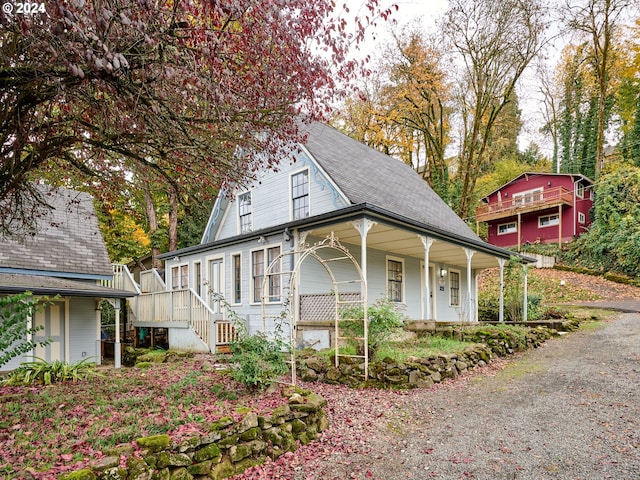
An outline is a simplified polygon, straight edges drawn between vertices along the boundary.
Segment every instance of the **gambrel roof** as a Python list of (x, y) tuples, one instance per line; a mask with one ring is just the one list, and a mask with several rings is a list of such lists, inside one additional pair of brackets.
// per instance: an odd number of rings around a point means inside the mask
[(410, 166), (361, 143), (325, 124), (314, 123), (309, 126), (309, 134), (305, 147), (346, 196), (352, 205), (366, 204), (386, 210), (395, 214), (473, 241), (481, 240)]
[(0, 273), (13, 273), (54, 276), (70, 278), (89, 279), (112, 278), (112, 269), (108, 254), (99, 228), (92, 197), (88, 194), (64, 188), (55, 188), (40, 186), (41, 193), (47, 202), (53, 207), (49, 213), (38, 219), (38, 230), (36, 235), (20, 237), (0, 237)]

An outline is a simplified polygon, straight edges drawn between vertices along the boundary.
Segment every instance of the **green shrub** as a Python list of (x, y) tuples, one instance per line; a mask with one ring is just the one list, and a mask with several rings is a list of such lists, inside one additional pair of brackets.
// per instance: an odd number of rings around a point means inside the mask
[[(381, 299), (367, 309), (368, 323), (368, 346), (369, 358), (373, 358), (377, 350), (383, 342), (387, 341), (393, 334), (399, 331), (404, 322), (404, 315), (398, 310), (398, 305), (387, 299)], [(362, 306), (345, 309), (342, 313), (340, 325), (344, 337), (354, 337), (349, 343), (354, 344), (359, 355), (364, 355), (364, 342), (356, 339), (364, 337), (364, 308)]]
[(36, 357), (36, 360), (29, 362), (23, 362), (18, 369), (14, 370), (3, 383), (11, 386), (36, 384), (49, 385), (55, 383), (69, 381), (76, 381), (84, 379), (90, 376), (100, 375), (95, 368), (95, 363), (89, 361), (89, 358), (83, 360), (72, 364), (56, 360), (50, 363), (43, 359)]
[(251, 388), (263, 388), (270, 384), (274, 378), (281, 376), (289, 370), (285, 358), (286, 344), (279, 339), (271, 340), (263, 333), (258, 333), (253, 335), (243, 335), (230, 344), (231, 356), (231, 377), (235, 380), (242, 383)]

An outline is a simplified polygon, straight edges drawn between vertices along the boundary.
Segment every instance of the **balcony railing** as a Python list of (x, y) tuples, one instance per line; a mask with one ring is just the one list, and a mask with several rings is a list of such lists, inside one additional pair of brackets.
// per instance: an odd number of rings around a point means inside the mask
[(512, 216), (520, 213), (541, 210), (560, 205), (568, 205), (572, 206), (574, 203), (574, 196), (573, 192), (562, 187), (546, 188), (539, 192), (533, 192), (523, 196), (517, 195), (513, 198), (506, 198), (500, 201), (495, 201), (488, 204), (484, 204), (476, 208), (476, 221), (485, 221)]

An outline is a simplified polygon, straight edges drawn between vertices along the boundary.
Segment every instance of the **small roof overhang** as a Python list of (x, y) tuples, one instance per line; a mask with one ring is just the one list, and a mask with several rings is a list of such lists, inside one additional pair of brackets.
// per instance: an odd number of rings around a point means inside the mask
[(0, 294), (16, 294), (28, 291), (36, 295), (56, 295), (76, 297), (107, 298), (125, 298), (137, 296), (135, 292), (121, 290), (64, 278), (45, 276), (10, 273), (0, 273)]

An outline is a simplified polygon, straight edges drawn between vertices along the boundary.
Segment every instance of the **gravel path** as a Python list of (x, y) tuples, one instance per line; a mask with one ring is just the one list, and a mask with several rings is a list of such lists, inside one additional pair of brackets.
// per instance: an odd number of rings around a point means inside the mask
[[(640, 479), (640, 313), (621, 313), (601, 326), (592, 326), (548, 342), (542, 348), (525, 353), (507, 361), (500, 360), (466, 378), (425, 390), (397, 393), (374, 390), (353, 391), (324, 385), (319, 392), (329, 398), (328, 408), (332, 427), (321, 439), (272, 464), (263, 467), (243, 478), (282, 478), (300, 480), (349, 479), (527, 479)], [(318, 383), (308, 386), (318, 391)]]

